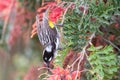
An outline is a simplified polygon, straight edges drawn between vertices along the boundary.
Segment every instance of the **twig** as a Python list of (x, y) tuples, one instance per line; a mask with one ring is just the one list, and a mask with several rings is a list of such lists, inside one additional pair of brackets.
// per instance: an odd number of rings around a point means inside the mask
[(61, 25), (63, 25), (65, 18), (65, 16), (68, 10), (71, 6), (73, 3), (70, 3), (70, 4), (66, 9), (64, 13), (62, 18)]
[(58, 3), (60, 3), (62, 1), (60, 0), (54, 0)]
[[(86, 53), (86, 49), (88, 45), (89, 47), (89, 44), (92, 44), (91, 41), (92, 43), (92, 39), (95, 37), (95, 31), (91, 36), (89, 41), (83, 49), (80, 54), (83, 54), (81, 55), (75, 60), (71, 66), (73, 67), (76, 62), (83, 57), (84, 53)], [(81, 56), (82, 56), (82, 57), (81, 58)]]
[[(72, 67), (72, 71), (73, 71), (73, 67), (78, 60), (82, 58), (81, 54), (71, 65), (70, 67)], [(83, 55), (83, 54), (82, 53), (82, 55)]]
[[(86, 47), (90, 45), (88, 44), (92, 45), (92, 40), (95, 36), (95, 31), (91, 36), (89, 41), (87, 45), (86, 46)], [(87, 56), (89, 55), (85, 54), (87, 58), (89, 57)], [(94, 67), (90, 64), (92, 68)], [(90, 63), (90, 62), (89, 61), (89, 63)]]
[(51, 68), (45, 67), (40, 67), (42, 68), (38, 68), (38, 72), (39, 71), (43, 69), (47, 69), (51, 70)]
[[(85, 53), (86, 51), (83, 53), (79, 53), (84, 55), (81, 55), (81, 58), (78, 63), (78, 67), (77, 70), (79, 71), (80, 70), (80, 66), (79, 66), (81, 62), (84, 58)], [(77, 73), (75, 77), (75, 80), (77, 80), (78, 72)]]
[(1, 43), (3, 43), (6, 30), (8, 22), (9, 19), (11, 14), (14, 3), (14, 0), (12, 0), (10, 7), (9, 5), (9, 9), (8, 16), (6, 18), (3, 26), (1, 39)]
[[(89, 42), (86, 45), (83, 49), (83, 50), (81, 51), (82, 57), (84, 53), (86, 53), (86, 49), (89, 44), (92, 44), (91, 42), (92, 42), (92, 39), (95, 37), (95, 32), (91, 35)], [(74, 64), (81, 58), (81, 55), (73, 63), (71, 66), (74, 66)], [(83, 54), (82, 53), (83, 53)]]
[(44, 0), (42, 0), (42, 7), (44, 4)]
[[(78, 62), (78, 68), (77, 69), (79, 71), (80, 67), (79, 65), (84, 58), (85, 55), (87, 56), (87, 54), (86, 54), (86, 49), (89, 46), (89, 44), (91, 44), (92, 40), (95, 37), (95, 32), (91, 35), (90, 39), (81, 52), (79, 57), (75, 60), (71, 66), (73, 68), (74, 65), (79, 60), (79, 62)], [(78, 72), (76, 76), (75, 79), (77, 79), (77, 76), (78, 76)], [(80, 59), (80, 60), (79, 59)]]
[[(47, 73), (49, 72), (47, 71), (44, 73), (39, 75), (38, 78), (41, 78), (41, 76), (46, 75), (45, 79), (44, 77), (43, 79), (45, 80), (46, 79), (47, 80), (47, 77), (51, 76)], [(51, 71), (51, 69), (47, 67), (43, 67), (36, 69), (39, 71), (45, 69), (46, 69), (50, 71)]]
[(43, 73), (38, 76), (38, 78), (41, 78), (41, 76), (46, 75), (46, 77), (45, 78), (51, 75), (48, 74), (48, 70), (47, 72)]
[(118, 47), (113, 43), (111, 41), (104, 38), (103, 38), (105, 41), (109, 43), (115, 48), (119, 51), (120, 51), (119, 47)]
[[(90, 44), (90, 45), (92, 45), (92, 40), (95, 37), (95, 32), (91, 36), (89, 41), (89, 44), (88, 45)], [(99, 79), (99, 80), (102, 80), (99, 74), (96, 74)], [(93, 65), (90, 64), (91, 67), (94, 69)], [(88, 57), (88, 55), (86, 54), (86, 57)], [(90, 72), (92, 72), (89, 70)], [(88, 60), (89, 61), (89, 60)], [(89, 62), (90, 63), (90, 62)]]
[[(86, 53), (86, 49), (89, 44), (87, 44), (83, 49), (80, 54), (81, 54), (80, 57), (77, 57), (80, 59), (78, 63), (78, 67), (77, 70), (79, 71), (80, 70), (80, 66), (79, 66), (82, 61), (83, 60)], [(77, 78), (78, 74), (77, 72), (75, 79), (76, 80)]]
[[(71, 6), (73, 3), (70, 3), (68, 7), (66, 9), (62, 17), (62, 20), (60, 25), (63, 25), (64, 24), (65, 16), (68, 10)], [(64, 28), (60, 27), (60, 34), (61, 34), (60, 38), (61, 36), (60, 40), (62, 43), (63, 39), (63, 36), (62, 38), (63, 34), (63, 29)]]
[(81, 26), (83, 22), (84, 15), (86, 14), (86, 7), (87, 9), (86, 5), (85, 5), (83, 13), (80, 21), (80, 25), (78, 27), (79, 31), (81, 27)]
[(89, 71), (91, 70), (88, 69), (83, 69), (85, 70), (81, 70), (80, 73), (82, 72)]

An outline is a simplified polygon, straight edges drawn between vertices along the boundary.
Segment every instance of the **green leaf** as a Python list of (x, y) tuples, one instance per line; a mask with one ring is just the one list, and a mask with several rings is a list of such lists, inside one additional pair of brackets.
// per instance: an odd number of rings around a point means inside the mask
[[(102, 79), (103, 80), (109, 79), (113, 77), (112, 76), (116, 71), (117, 73), (118, 66), (117, 65), (117, 61), (114, 51), (113, 53), (113, 48), (110, 46), (106, 46), (103, 48), (102, 46), (94, 47), (93, 45), (87, 50), (91, 51), (90, 54), (87, 59), (88, 59), (91, 65), (92, 65), (92, 69), (91, 70), (93, 71), (94, 75), (97, 75), (95, 76), (99, 75)], [(112, 77), (109, 77), (110, 76)]]

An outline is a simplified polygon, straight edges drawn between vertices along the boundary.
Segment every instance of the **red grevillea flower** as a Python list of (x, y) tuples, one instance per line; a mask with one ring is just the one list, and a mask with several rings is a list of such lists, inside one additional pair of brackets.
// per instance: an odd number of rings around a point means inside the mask
[(0, 11), (2, 11), (9, 7), (9, 6), (11, 2), (11, 0), (0, 0)]
[(60, 17), (65, 9), (59, 6), (56, 6), (58, 5), (54, 2), (48, 2), (50, 3), (45, 3), (46, 5), (42, 7), (40, 7), (37, 11), (37, 12), (39, 15), (40, 21), (43, 16), (43, 12), (45, 12), (48, 7), (50, 7), (50, 11), (48, 17), (52, 22), (57, 22), (57, 21)]
[(41, 13), (45, 11), (43, 10), (45, 10), (49, 7), (55, 6), (54, 7), (58, 5), (54, 2), (45, 2), (43, 6), (37, 9), (37, 13)]
[[(15, 6), (16, 3), (16, 0), (0, 0), (0, 17), (2, 17), (2, 19), (5, 19), (5, 17), (8, 15), (9, 12), (11, 7)], [(11, 5), (11, 4), (13, 4)], [(2, 16), (1, 15), (2, 15)]]
[(49, 7), (53, 8), (54, 7), (58, 5), (54, 2), (45, 2), (47, 3), (43, 3), (45, 4), (41, 7), (37, 9), (37, 13), (39, 14), (39, 20), (42, 20), (43, 14), (48, 8)]
[(51, 70), (52, 73), (58, 75), (64, 74), (64, 69), (63, 69), (59, 67), (58, 67), (55, 69)]
[(52, 9), (50, 9), (49, 19), (53, 22), (57, 22), (57, 21), (60, 17), (64, 11), (64, 10), (66, 10), (61, 7), (57, 7), (59, 6), (56, 7)]
[(69, 70), (67, 69), (65, 69), (58, 67), (55, 69), (51, 70), (52, 72), (52, 74), (61, 75), (68, 75), (69, 74)]
[(61, 80), (60, 76), (58, 75), (52, 75), (46, 80)]
[(71, 72), (69, 69), (65, 69), (58, 67), (56, 68), (52, 70), (51, 69), (52, 75), (51, 74), (47, 80), (76, 80), (74, 79), (78, 78), (80, 79), (80, 75), (81, 75), (80, 71), (75, 71)]
[(78, 71), (73, 71), (71, 77), (72, 75), (72, 80), (75, 80), (76, 76), (79, 77), (80, 77), (81, 73)]
[(72, 80), (72, 77), (70, 75), (66, 75), (65, 80)]
[(61, 75), (65, 75), (69, 74), (69, 70), (58, 67), (55, 69), (51, 70), (52, 74)]

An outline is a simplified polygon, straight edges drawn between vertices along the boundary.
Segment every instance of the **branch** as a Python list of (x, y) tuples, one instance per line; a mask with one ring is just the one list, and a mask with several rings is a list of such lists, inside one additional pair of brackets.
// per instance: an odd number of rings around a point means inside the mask
[(51, 70), (51, 68), (45, 67), (40, 67), (42, 68), (38, 68), (38, 72), (39, 71), (43, 69), (46, 69), (49, 70), (47, 69)]
[(73, 63), (71, 66), (72, 68), (78, 60), (81, 59), (86, 52), (86, 48), (90, 45), (89, 44), (91, 45), (92, 44), (92, 40), (95, 36), (95, 32), (91, 35), (90, 39), (83, 49), (80, 54), (81, 54)]
[(48, 70), (47, 72), (43, 73), (38, 76), (39, 79), (41, 79), (41, 75), (42, 76), (46, 75), (46, 77), (42, 79), (47, 79), (47, 77), (51, 76), (48, 74)]
[(109, 43), (120, 52), (120, 48), (118, 47), (113, 43), (111, 41), (104, 38), (103, 38), (105, 41)]
[[(90, 39), (81, 52), (80, 51), (80, 56), (76, 59), (70, 67), (72, 67), (72, 71), (73, 69), (73, 67), (78, 60), (79, 60), (78, 65), (77, 71), (78, 70), (79, 71), (80, 70), (80, 66), (79, 66), (83, 59), (84, 59), (85, 55), (87, 56), (86, 51), (86, 50), (90, 43), (90, 46), (92, 44), (92, 40), (95, 36), (95, 32), (90, 36), (89, 40)], [(77, 74), (75, 78), (76, 79), (77, 79), (78, 73)]]
[(68, 10), (71, 6), (73, 3), (70, 3), (68, 7), (66, 9), (64, 13), (62, 18), (61, 25), (63, 25), (65, 18), (65, 16)]
[(80, 20), (80, 25), (78, 27), (79, 31), (83, 22), (84, 17), (85, 17), (87, 6), (85, 4), (84, 9), (82, 16)]
[(42, 6), (43, 6), (45, 1), (43, 0), (42, 1)]
[[(68, 7), (66, 9), (62, 17), (62, 20), (60, 25), (57, 26), (63, 26), (65, 18), (65, 16), (68, 10), (71, 6), (73, 3), (70, 3)], [(62, 38), (63, 34), (63, 29), (64, 28), (60, 27), (60, 32), (61, 36), (60, 40), (62, 43), (63, 40), (63, 36)]]

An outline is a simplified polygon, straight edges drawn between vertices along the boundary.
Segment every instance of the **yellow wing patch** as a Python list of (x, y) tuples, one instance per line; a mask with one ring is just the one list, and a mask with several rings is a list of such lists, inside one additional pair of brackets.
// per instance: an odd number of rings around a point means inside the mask
[(55, 27), (53, 22), (50, 20), (48, 20), (48, 25), (49, 23), (50, 28), (54, 28)]

